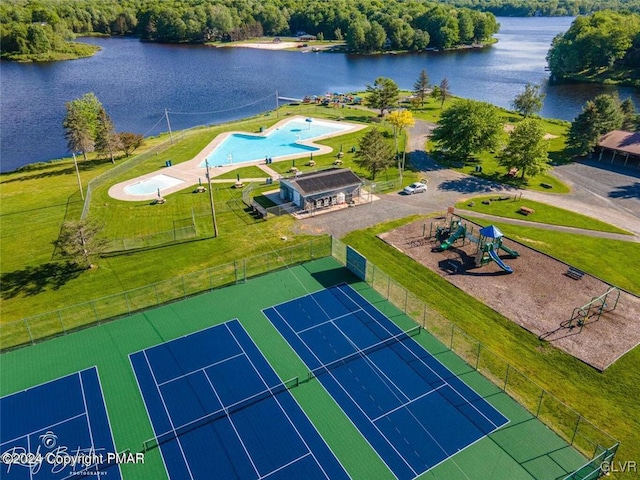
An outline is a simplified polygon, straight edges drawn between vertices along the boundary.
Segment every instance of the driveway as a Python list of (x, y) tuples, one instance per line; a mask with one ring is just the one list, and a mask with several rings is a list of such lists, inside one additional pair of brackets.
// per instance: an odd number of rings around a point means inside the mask
[(564, 195), (517, 189), (456, 172), (441, 166), (428, 156), (424, 150), (425, 143), (435, 124), (417, 119), (415, 126), (410, 129), (407, 149), (410, 163), (418, 169), (428, 181), (428, 192), (406, 196), (397, 192), (379, 195), (381, 199), (368, 205), (303, 220), (299, 226), (300, 230), (309, 233), (327, 233), (340, 237), (350, 232), (409, 215), (442, 212), (462, 199), (481, 194), (522, 194), (524, 198), (542, 202), (599, 219), (634, 233), (637, 241), (640, 236), (640, 171), (625, 170), (592, 160), (555, 167), (554, 174), (571, 187), (571, 193)]

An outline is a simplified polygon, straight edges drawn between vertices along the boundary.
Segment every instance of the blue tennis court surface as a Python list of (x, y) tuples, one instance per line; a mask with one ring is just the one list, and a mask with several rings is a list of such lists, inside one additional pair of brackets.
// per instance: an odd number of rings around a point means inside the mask
[(119, 468), (107, 456), (116, 452), (99, 381), (97, 369), (93, 367), (4, 397), (0, 399), (0, 478), (15, 480), (42, 480), (92, 477), (113, 480), (122, 478)]
[(173, 479), (254, 479), (258, 478), (281, 479), (347, 479), (348, 475), (290, 393), (237, 320), (226, 323), (129, 355), (153, 426), (169, 477)]
[(402, 480), (416, 477), (505, 424), (508, 420), (384, 315), (349, 286), (339, 285), (267, 309), (263, 312), (290, 344), (395, 475)]

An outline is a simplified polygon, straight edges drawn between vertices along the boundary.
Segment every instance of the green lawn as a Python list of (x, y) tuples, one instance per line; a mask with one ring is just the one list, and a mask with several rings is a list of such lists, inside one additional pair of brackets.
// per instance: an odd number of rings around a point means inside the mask
[(640, 243), (605, 239), (585, 235), (564, 233), (532, 227), (524, 227), (467, 216), (469, 220), (482, 225), (492, 224), (497, 226), (507, 236), (517, 241), (548, 254), (615, 285), (640, 295)]
[(268, 176), (265, 171), (256, 166), (249, 166), (245, 167), (241, 167), (217, 176), (211, 178), (220, 179), (231, 179), (235, 180), (239, 174), (241, 180), (249, 178), (260, 178), (264, 179)]
[[(416, 218), (411, 218), (379, 225), (375, 227), (349, 234), (342, 240), (356, 249), (422, 300), (433, 310), (464, 330), (556, 396), (589, 420), (623, 442), (617, 459), (621, 461), (640, 459), (640, 404), (637, 400), (640, 396), (640, 348), (636, 348), (624, 356), (602, 374), (565, 353), (548, 345), (516, 324), (460, 290), (435, 273), (403, 255), (374, 236), (379, 233), (392, 229)], [(628, 251), (612, 257), (610, 262), (622, 270), (628, 271)], [(571, 249), (580, 250), (580, 245), (565, 237), (564, 242)], [(498, 225), (508, 231), (508, 226)], [(556, 249), (555, 256), (562, 257)]]
[[(543, 203), (511, 196), (506, 200), (498, 200), (504, 197), (494, 196), (482, 196), (474, 197), (456, 204), (454, 208), (475, 211), (485, 214), (528, 221), (535, 223), (540, 223), (565, 226), (591, 230), (624, 234), (630, 234), (629, 232), (596, 219)], [(526, 216), (518, 212), (522, 206), (535, 210), (534, 214)], [(482, 203), (489, 200), (489, 204)]]

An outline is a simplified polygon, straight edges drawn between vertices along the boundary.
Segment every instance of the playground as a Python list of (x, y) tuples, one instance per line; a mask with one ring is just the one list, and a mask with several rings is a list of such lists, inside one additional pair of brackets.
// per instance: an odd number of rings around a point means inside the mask
[(637, 321), (637, 313), (640, 309), (640, 298), (612, 286), (551, 257), (504, 237), (498, 229), (492, 226), (483, 227), (453, 216), (417, 221), (379, 235), (381, 239), (439, 275), (545, 341), (599, 370), (603, 371), (640, 342), (640, 325)]

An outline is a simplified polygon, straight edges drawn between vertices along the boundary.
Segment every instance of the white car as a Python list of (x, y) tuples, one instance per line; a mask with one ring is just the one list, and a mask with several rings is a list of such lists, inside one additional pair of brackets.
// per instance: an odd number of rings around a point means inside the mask
[(427, 191), (427, 186), (425, 183), (419, 182), (414, 182), (403, 189), (404, 194), (408, 194), (423, 193)]

